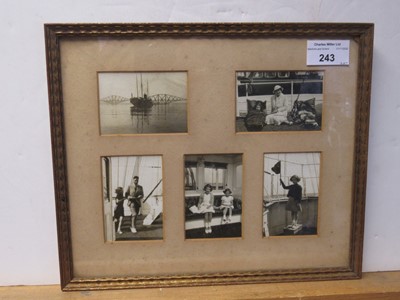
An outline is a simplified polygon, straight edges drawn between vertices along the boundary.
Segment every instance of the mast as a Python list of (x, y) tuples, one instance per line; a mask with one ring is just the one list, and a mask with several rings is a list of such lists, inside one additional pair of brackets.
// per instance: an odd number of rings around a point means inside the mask
[(139, 89), (138, 86), (137, 74), (136, 77), (136, 89), (137, 99), (139, 97), (138, 92)]
[[(271, 174), (270, 179), (270, 183), (271, 187), (270, 194), (271, 200), (272, 200), (274, 193), (274, 184), (273, 180), (274, 182), (274, 177), (272, 173)], [(277, 193), (278, 195), (278, 192)]]
[(141, 83), (141, 96), (143, 99), (143, 85), (142, 78), (142, 74), (140, 74), (141, 79), (140, 77), (141, 80), (140, 85)]

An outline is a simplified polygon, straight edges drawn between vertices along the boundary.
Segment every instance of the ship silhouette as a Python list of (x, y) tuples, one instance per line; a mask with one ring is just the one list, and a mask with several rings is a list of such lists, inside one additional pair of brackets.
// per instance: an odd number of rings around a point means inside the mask
[(140, 75), (140, 96), (139, 93), (139, 85), (137, 76), (136, 78), (136, 90), (137, 94), (134, 98), (133, 93), (131, 93), (130, 101), (133, 106), (132, 109), (137, 110), (143, 109), (141, 110), (150, 109), (153, 105), (153, 101), (148, 97), (149, 89), (148, 80), (147, 83), (147, 90), (145, 94), (143, 91), (143, 84), (142, 75)]

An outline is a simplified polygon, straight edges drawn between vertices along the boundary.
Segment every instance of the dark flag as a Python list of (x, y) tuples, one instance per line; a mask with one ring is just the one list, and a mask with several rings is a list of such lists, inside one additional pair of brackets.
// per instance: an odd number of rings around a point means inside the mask
[(280, 174), (281, 170), (281, 161), (279, 161), (270, 169), (276, 174)]

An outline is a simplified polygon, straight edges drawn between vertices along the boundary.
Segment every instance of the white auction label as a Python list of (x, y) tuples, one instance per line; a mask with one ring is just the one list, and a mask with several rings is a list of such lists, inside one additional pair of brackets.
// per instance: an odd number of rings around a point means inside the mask
[(350, 40), (307, 40), (307, 65), (349, 65), (349, 54)]

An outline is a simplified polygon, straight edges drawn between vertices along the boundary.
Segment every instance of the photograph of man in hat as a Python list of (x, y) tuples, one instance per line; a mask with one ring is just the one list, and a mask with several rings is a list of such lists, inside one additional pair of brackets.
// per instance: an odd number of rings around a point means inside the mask
[(291, 123), (288, 119), (288, 113), (291, 109), (291, 103), (283, 93), (283, 88), (279, 85), (275, 85), (273, 89), (273, 94), (271, 97), (271, 114), (266, 115), (265, 123), (268, 125), (276, 125), (287, 124), (291, 125)]
[(134, 175), (132, 184), (129, 186), (125, 194), (129, 202), (128, 203), (129, 208), (130, 206), (131, 214), (131, 228), (130, 228), (132, 233), (136, 233), (137, 232), (136, 227), (136, 218), (140, 211), (141, 206), (143, 197), (144, 197), (143, 188), (142, 186), (138, 184), (139, 180), (139, 176), (135, 176)]

